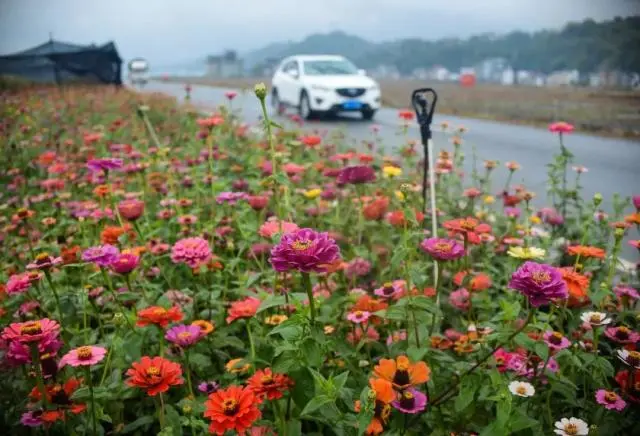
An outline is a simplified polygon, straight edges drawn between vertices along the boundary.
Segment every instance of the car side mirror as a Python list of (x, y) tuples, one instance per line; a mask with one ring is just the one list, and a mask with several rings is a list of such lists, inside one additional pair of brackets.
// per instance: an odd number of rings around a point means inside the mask
[(366, 70), (362, 69), (358, 69), (358, 75), (365, 76), (366, 76), (367, 72), (366, 74)]

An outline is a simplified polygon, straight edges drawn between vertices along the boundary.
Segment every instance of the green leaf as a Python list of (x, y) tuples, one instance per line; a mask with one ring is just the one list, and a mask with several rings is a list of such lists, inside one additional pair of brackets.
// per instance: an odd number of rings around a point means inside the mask
[(302, 435), (301, 428), (301, 421), (299, 420), (291, 419), (286, 423), (287, 429), (286, 435), (290, 436), (300, 436)]
[(302, 343), (301, 348), (305, 359), (311, 367), (321, 367), (323, 360), (323, 355), (321, 347), (312, 339), (307, 339)]
[(409, 298), (411, 306), (417, 308), (433, 313), (435, 312), (434, 300), (428, 297), (424, 296), (419, 296), (415, 297)]
[(371, 390), (366, 386), (361, 393), (360, 398), (361, 409), (358, 415), (358, 436), (362, 436), (365, 432), (370, 422), (374, 415), (374, 408), (373, 402), (369, 402), (369, 394)]
[(191, 353), (189, 356), (189, 363), (195, 367), (199, 371), (206, 371), (211, 365), (211, 359), (204, 355), (199, 353)]
[(349, 375), (349, 371), (346, 371), (333, 378), (333, 383), (336, 389), (336, 390), (340, 391), (344, 386), (347, 380)]
[(528, 416), (518, 409), (517, 408), (513, 416), (509, 420), (510, 424), (510, 428), (512, 433), (537, 426), (539, 424), (537, 420)]
[(286, 304), (286, 301), (284, 296), (283, 296), (272, 295), (267, 298), (263, 300), (257, 311), (257, 313), (259, 313), (263, 311), (272, 307), (282, 306), (282, 305)]
[(285, 128), (276, 122), (270, 119), (269, 122), (271, 126), (281, 129), (283, 129)]
[(536, 343), (534, 347), (535, 352), (543, 361), (547, 359), (549, 352), (549, 347), (544, 343)]
[(317, 395), (310, 400), (306, 405), (301, 413), (301, 416), (309, 415), (320, 408), (325, 405), (334, 402), (331, 398), (326, 395)]
[(156, 419), (152, 416), (143, 416), (132, 422), (128, 424), (123, 428), (122, 433), (126, 434), (134, 431), (141, 427), (146, 426), (153, 423)]
[(470, 378), (465, 378), (467, 379), (463, 379), (460, 391), (454, 403), (454, 408), (456, 412), (460, 412), (467, 408), (474, 400), (475, 392), (475, 386), (471, 384)]

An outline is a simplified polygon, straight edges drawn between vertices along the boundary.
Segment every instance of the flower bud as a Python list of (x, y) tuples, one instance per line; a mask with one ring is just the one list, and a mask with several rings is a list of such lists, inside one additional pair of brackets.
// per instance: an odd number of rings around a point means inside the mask
[(625, 229), (621, 228), (616, 228), (614, 232), (615, 238), (618, 239), (622, 239), (623, 235), (624, 237)]
[(598, 193), (596, 193), (593, 198), (593, 202), (596, 207), (600, 205), (601, 204), (603, 199), (602, 194)]
[(259, 83), (254, 86), (254, 92), (257, 97), (262, 101), (264, 101), (266, 97), (267, 93), (267, 89), (265, 84), (263, 83)]
[(123, 326), (125, 323), (126, 322), (124, 313), (118, 312), (116, 313), (115, 313), (113, 317), (113, 321), (116, 326)]

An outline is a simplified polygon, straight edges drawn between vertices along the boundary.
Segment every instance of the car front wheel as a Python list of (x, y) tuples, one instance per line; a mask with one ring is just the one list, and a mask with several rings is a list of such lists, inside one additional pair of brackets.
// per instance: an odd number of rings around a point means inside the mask
[(306, 92), (304, 91), (300, 95), (299, 110), (299, 114), (304, 120), (308, 120), (313, 119), (317, 115), (316, 112), (311, 109), (310, 104), (309, 98)]
[(374, 110), (366, 109), (362, 111), (362, 117), (363, 119), (368, 121), (373, 119), (375, 115), (376, 111)]

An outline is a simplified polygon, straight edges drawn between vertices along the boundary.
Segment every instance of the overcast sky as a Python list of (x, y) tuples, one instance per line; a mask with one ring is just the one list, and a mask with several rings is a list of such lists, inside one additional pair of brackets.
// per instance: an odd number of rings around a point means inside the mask
[(0, 0), (0, 54), (15, 52), (40, 44), (52, 33), (55, 39), (81, 44), (115, 42), (124, 59), (144, 56), (152, 63), (169, 63), (194, 59), (229, 48), (245, 51), (261, 47), (271, 42), (302, 39), (310, 33), (342, 30), (376, 41), (410, 37), (430, 39), (454, 36), (464, 37), (474, 33), (491, 32), (502, 33), (517, 29), (530, 30), (562, 27), (566, 22), (591, 18), (597, 20), (640, 13), (640, 0), (29, 0), (28, 0)]

